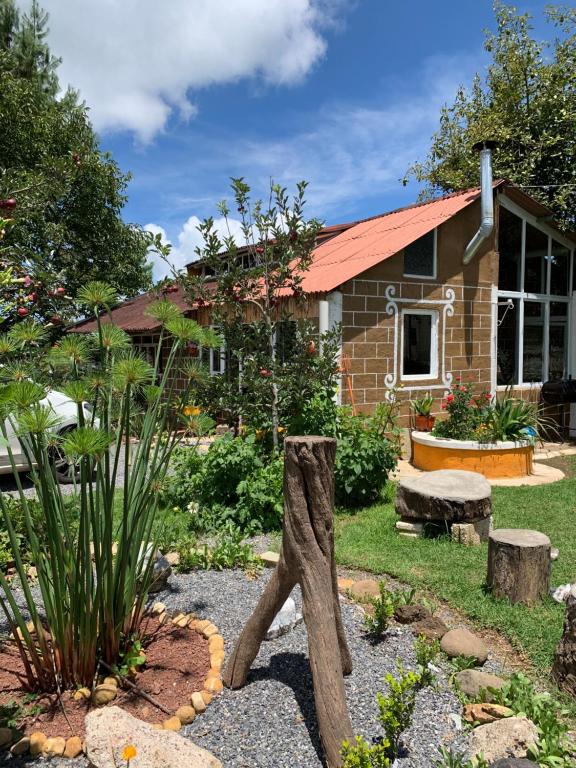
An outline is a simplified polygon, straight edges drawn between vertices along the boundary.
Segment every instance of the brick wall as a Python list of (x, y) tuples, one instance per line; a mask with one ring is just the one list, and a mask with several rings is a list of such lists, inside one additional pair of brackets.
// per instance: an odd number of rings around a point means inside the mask
[[(446, 389), (442, 377), (442, 343), (445, 339), (445, 372), (472, 382), (478, 390), (491, 388), (491, 287), (496, 274), (497, 260), (492, 241), (486, 244), (470, 265), (464, 266), (461, 262), (466, 245), (478, 227), (480, 214), (479, 203), (474, 203), (438, 228), (437, 251), (437, 277), (433, 280), (403, 277), (403, 252), (396, 254), (343, 286), (343, 307), (342, 328), (343, 354), (347, 357), (355, 401), (361, 411), (372, 412), (375, 405), (384, 399), (388, 388), (385, 378), (396, 373), (396, 385), (400, 387), (398, 396), (402, 402), (403, 426), (408, 424), (408, 399), (423, 395), (427, 390), (411, 391), (411, 387), (426, 386), (437, 399), (435, 411), (440, 411), (440, 401)], [(424, 308), (438, 311), (438, 377), (432, 380), (401, 382), (401, 310)], [(448, 288), (454, 292), (453, 316), (444, 311)], [(389, 315), (387, 308), (391, 285), (394, 291), (395, 311)], [(345, 381), (343, 381), (343, 402), (350, 402)], [(395, 334), (395, 316), (397, 312), (398, 330)]]

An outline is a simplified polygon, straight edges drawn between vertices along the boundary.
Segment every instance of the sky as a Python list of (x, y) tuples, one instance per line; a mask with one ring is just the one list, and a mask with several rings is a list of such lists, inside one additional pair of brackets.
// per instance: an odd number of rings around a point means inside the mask
[[(171, 260), (178, 268), (195, 258), (195, 248), (201, 241), (196, 226), (206, 216), (218, 218), (217, 202), (230, 196), (229, 177), (243, 176), (257, 197), (265, 196), (271, 179), (291, 189), (302, 179), (309, 181), (306, 214), (331, 224), (366, 217), (414, 202), (420, 189), (414, 180), (404, 187), (400, 181), (413, 161), (424, 159), (443, 104), (453, 100), (458, 85), (469, 85), (475, 72), (483, 72), (488, 62), (483, 49), (483, 30), (495, 24), (490, 0), (275, 0), (45, 0), (41, 4), (50, 14), (49, 42), (53, 53), (63, 59), (59, 72), (62, 86), (73, 85), (86, 103), (103, 149), (111, 152), (123, 170), (132, 172), (124, 218), (159, 233), (173, 246)], [(535, 15), (536, 34), (543, 29), (542, 13), (546, 3), (539, 0), (519, 0), (514, 5)], [(154, 278), (160, 279), (168, 269), (162, 262), (154, 262)], [(18, 0), (25, 9), (29, 0)]]

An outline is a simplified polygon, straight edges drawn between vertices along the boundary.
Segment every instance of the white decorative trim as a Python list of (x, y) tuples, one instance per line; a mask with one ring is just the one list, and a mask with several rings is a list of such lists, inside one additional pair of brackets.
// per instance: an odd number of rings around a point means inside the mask
[(447, 318), (454, 316), (455, 291), (449, 287), (444, 287), (443, 294), (445, 298), (436, 300), (426, 299), (400, 298), (396, 296), (396, 288), (394, 284), (389, 284), (385, 289), (386, 309), (386, 314), (394, 319), (394, 336), (393, 371), (385, 375), (384, 380), (385, 387), (389, 390), (386, 394), (386, 399), (390, 401), (392, 397), (392, 392), (398, 381), (398, 359), (399, 335), (398, 331), (399, 321), (399, 304), (411, 304), (417, 307), (422, 305), (434, 307), (442, 307), (443, 322), (441, 331), (442, 335), (441, 354), (441, 383), (418, 386), (407, 386), (406, 389), (412, 391), (437, 389), (450, 390), (453, 376), (451, 372), (446, 371), (445, 343)]
[(499, 441), (488, 443), (469, 440), (461, 440), (437, 437), (427, 432), (412, 431), (410, 439), (419, 444), (457, 450), (507, 450), (529, 447), (534, 444), (528, 440), (510, 441)]

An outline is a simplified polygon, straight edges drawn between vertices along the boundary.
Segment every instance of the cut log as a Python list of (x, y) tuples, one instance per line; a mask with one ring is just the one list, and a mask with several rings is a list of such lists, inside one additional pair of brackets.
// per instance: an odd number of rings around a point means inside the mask
[(551, 544), (547, 536), (537, 531), (522, 529), (497, 529), (490, 533), (489, 538), (487, 583), (492, 589), (494, 596), (507, 598), (513, 603), (533, 604), (547, 596), (549, 589), (551, 560), (550, 556)]
[(566, 609), (563, 634), (555, 652), (552, 674), (561, 689), (572, 696), (576, 698), (576, 597), (573, 595), (569, 595), (566, 604)]
[(491, 486), (481, 474), (460, 470), (439, 470), (401, 479), (399, 484), (396, 499), (396, 511), (403, 520), (430, 521), (452, 523), (464, 523), (490, 517), (492, 513)]
[(315, 704), (320, 735), (329, 768), (336, 768), (342, 764), (341, 753), (342, 741), (352, 739), (352, 727), (346, 703), (343, 676), (351, 672), (352, 664), (341, 617), (334, 552), (333, 515), (334, 485), (333, 469), (336, 443), (332, 438), (310, 437), (290, 437), (285, 440), (284, 507), (283, 538), (279, 561), (254, 612), (244, 628), (223, 674), (223, 681), (228, 687), (239, 688), (246, 683), (249, 670), (271, 623), (295, 585), (299, 584), (302, 591), (304, 620), (307, 628), (309, 657), (313, 680)]

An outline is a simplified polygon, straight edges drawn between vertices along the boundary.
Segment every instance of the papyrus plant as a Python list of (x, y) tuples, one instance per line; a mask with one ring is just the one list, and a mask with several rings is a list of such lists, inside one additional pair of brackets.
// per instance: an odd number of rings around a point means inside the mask
[[(160, 339), (154, 365), (136, 354), (127, 335), (111, 323), (105, 312), (115, 297), (103, 283), (88, 284), (79, 299), (94, 312), (98, 330), (89, 336), (70, 334), (49, 352), (54, 369), (68, 369), (67, 384), (59, 388), (78, 406), (78, 428), (57, 437), (58, 417), (45, 399), (47, 387), (28, 379), (10, 382), (0, 389), (0, 425), (6, 440), (6, 418), (13, 422), (32, 468), (31, 477), (43, 512), (42, 529), (38, 530), (10, 453), (16, 485), (24, 513), (31, 555), (37, 570), (40, 600), (31, 592), (4, 496), (0, 493), (0, 509), (10, 542), (27, 609), (21, 610), (10, 585), (0, 572), (1, 605), (26, 668), (30, 688), (48, 690), (92, 683), (100, 660), (111, 666), (117, 662), (126, 638), (137, 638), (153, 570), (159, 514), (159, 492), (173, 450), (178, 441), (178, 417), (188, 393), (175, 391), (175, 379), (195, 375), (185, 353), (191, 342), (209, 347), (220, 342), (215, 335), (182, 315), (175, 305), (161, 299), (149, 309), (161, 325)], [(56, 447), (70, 462), (78, 503), (78, 519), (72, 523), (60, 488), (51, 470), (50, 457)], [(162, 361), (163, 341), (171, 341), (166, 360)], [(136, 442), (132, 439), (137, 411), (139, 428)], [(123, 456), (124, 478), (118, 471)]]

